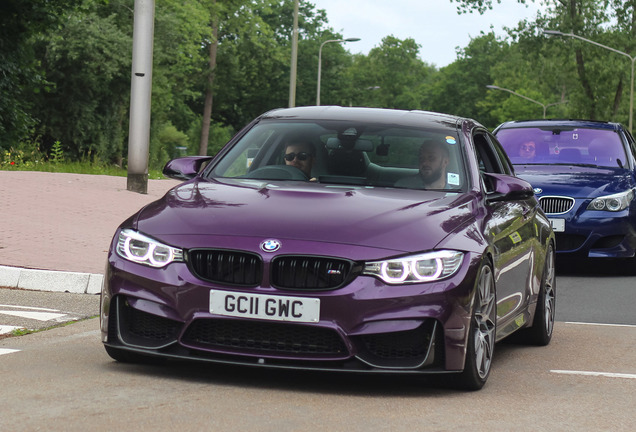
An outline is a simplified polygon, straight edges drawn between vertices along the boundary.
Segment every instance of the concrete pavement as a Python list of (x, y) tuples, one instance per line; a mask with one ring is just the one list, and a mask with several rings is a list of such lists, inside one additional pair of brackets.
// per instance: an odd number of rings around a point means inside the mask
[(109, 244), (118, 225), (143, 206), (161, 197), (179, 182), (172, 180), (149, 180), (147, 195), (126, 190), (127, 178), (114, 176), (16, 171), (0, 171), (0, 218), (2, 229), (0, 237), (0, 287), (20, 288), (31, 290), (96, 294), (100, 291)]

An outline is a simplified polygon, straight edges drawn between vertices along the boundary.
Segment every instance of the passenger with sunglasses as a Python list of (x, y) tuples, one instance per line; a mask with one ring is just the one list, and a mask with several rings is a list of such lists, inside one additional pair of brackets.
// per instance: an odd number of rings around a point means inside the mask
[(311, 171), (315, 155), (315, 149), (310, 143), (304, 142), (295, 142), (293, 143), (288, 143), (285, 148), (285, 153), (284, 157), (286, 165), (294, 166), (304, 172), (308, 178), (311, 178)]

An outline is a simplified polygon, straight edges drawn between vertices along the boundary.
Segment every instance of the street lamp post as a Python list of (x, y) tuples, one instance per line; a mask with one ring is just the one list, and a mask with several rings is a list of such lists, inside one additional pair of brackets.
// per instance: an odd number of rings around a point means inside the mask
[(544, 104), (540, 102), (518, 93), (512, 90), (494, 85), (486, 85), (487, 88), (499, 90), (508, 92), (522, 98), (537, 104), (543, 107), (543, 118), (546, 119), (546, 113), (547, 107), (548, 107), (565, 103), (569, 101), (562, 101), (548, 104)]
[(543, 30), (543, 33), (549, 35), (553, 36), (557, 36), (572, 37), (597, 46), (611, 51), (618, 54), (628, 57), (631, 61), (631, 72), (630, 95), (629, 122), (628, 128), (630, 132), (632, 132), (633, 118), (634, 90), (634, 75), (635, 63), (636, 57), (632, 56), (629, 54), (591, 40), (585, 38), (575, 34), (571, 33), (564, 33), (560, 31), (554, 30)]
[(290, 76), (289, 99), (289, 107), (295, 107), (296, 93), (297, 69), (298, 40), (298, 26), (299, 4), (299, 0), (294, 0), (293, 25), (292, 41), (291, 54)]
[(317, 87), (316, 105), (319, 106), (320, 104), (321, 76), (321, 56), (322, 50), (325, 44), (330, 43), (338, 43), (355, 42), (361, 40), (360, 38), (345, 38), (347, 39), (330, 40), (324, 41), (320, 46), (319, 51), (318, 64)]

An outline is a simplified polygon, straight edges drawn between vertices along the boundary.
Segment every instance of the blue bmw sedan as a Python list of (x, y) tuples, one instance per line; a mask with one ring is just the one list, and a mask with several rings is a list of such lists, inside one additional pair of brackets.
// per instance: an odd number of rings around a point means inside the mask
[(636, 254), (636, 203), (634, 199), (636, 188), (636, 144), (631, 134), (619, 123), (577, 120), (549, 120), (511, 121), (498, 126), (494, 132), (508, 154), (518, 176), (531, 183), (543, 209), (549, 218), (556, 234), (557, 255), (562, 257), (615, 258), (633, 258)]

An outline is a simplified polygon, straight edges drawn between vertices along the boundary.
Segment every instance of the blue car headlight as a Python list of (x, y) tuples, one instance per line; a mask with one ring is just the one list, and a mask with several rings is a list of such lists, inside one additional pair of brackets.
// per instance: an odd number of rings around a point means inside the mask
[(169, 246), (148, 237), (136, 231), (128, 229), (125, 229), (120, 232), (116, 250), (118, 255), (123, 258), (133, 262), (146, 265), (157, 268), (161, 268), (173, 262), (178, 262), (183, 261), (183, 250)]
[(446, 278), (454, 274), (460, 267), (462, 263), (464, 254), (462, 252), (449, 250), (443, 250), (380, 261), (368, 262), (364, 266), (363, 274), (379, 278), (388, 284), (396, 284), (430, 282)]
[(634, 189), (627, 190), (629, 191), (616, 194), (604, 196), (593, 199), (587, 208), (587, 210), (606, 211), (610, 211), (614, 212), (621, 211), (629, 207), (630, 204), (634, 197)]

